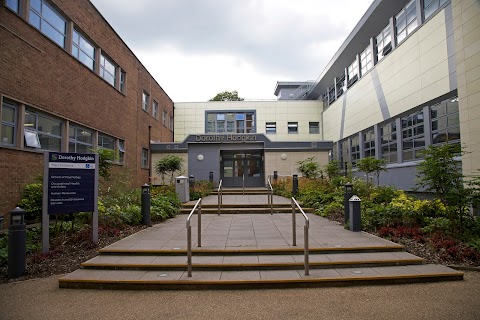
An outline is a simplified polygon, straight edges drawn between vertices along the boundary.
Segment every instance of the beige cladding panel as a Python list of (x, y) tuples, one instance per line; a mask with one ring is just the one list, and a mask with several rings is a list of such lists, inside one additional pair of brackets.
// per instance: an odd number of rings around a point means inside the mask
[(446, 35), (445, 12), (442, 11), (411, 35), (393, 51), (363, 77), (342, 96), (327, 109), (323, 113), (324, 140), (337, 141), (384, 121), (449, 92), (450, 90), (447, 44)]
[(299, 174), (298, 169), (298, 161), (301, 161), (311, 157), (314, 157), (315, 162), (319, 163), (320, 167), (325, 166), (328, 162), (328, 151), (304, 152), (271, 152), (265, 151), (265, 176), (273, 175), (276, 170), (279, 176), (290, 176), (294, 174)]

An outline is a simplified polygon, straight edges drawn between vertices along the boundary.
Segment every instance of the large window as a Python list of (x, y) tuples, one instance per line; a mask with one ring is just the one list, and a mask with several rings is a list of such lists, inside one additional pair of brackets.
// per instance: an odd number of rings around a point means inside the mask
[(391, 122), (380, 127), (381, 141), (381, 146), (382, 158), (386, 160), (389, 163), (396, 163), (398, 158), (397, 157), (397, 126), (395, 120)]
[(167, 111), (163, 110), (162, 115), (162, 122), (163, 126), (167, 126), (167, 121), (168, 115)]
[(371, 50), (371, 46), (369, 44), (366, 49), (360, 54), (360, 58), (361, 76), (363, 77), (373, 66)]
[(106, 149), (115, 150), (115, 138), (102, 134), (98, 134), (98, 147), (101, 148)]
[(342, 170), (347, 170), (348, 164), (350, 161), (349, 157), (348, 156), (348, 139), (345, 139), (339, 143), (340, 150), (339, 159), (340, 165)]
[(367, 131), (363, 132), (363, 137), (364, 153), (364, 157), (375, 157), (375, 138), (374, 129), (372, 128)]
[(276, 134), (276, 122), (266, 122), (266, 134)]
[(19, 13), (19, 0), (6, 0), (6, 6), (11, 9), (17, 13)]
[(425, 0), (423, 1), (423, 5), (424, 15), (425, 19), (427, 19), (435, 13), (439, 8), (441, 6), (447, 2), (447, 0)]
[(351, 159), (352, 165), (355, 165), (356, 163), (360, 158), (360, 149), (359, 138), (358, 133), (350, 138), (351, 150)]
[(320, 127), (319, 122), (309, 122), (309, 133), (312, 134), (319, 134), (320, 132)]
[(93, 153), (93, 132), (84, 128), (78, 127), (70, 124), (69, 131), (69, 152), (82, 153)]
[(147, 113), (149, 110), (149, 94), (147, 92), (143, 91), (142, 96), (142, 110), (146, 111)]
[(417, 28), (416, 5), (416, 0), (411, 0), (407, 5), (395, 18), (397, 42), (398, 44), (402, 41), (411, 33)]
[(376, 39), (377, 51), (377, 61), (379, 61), (390, 52), (392, 48), (391, 43), (390, 25), (387, 25), (383, 31), (378, 35)]
[(424, 116), (422, 111), (420, 111), (401, 118), (402, 126), (402, 136), (403, 156), (403, 160), (406, 161), (418, 159), (422, 157), (420, 151), (425, 148)]
[(347, 70), (348, 72), (348, 77), (347, 86), (348, 88), (355, 83), (358, 79), (358, 66), (357, 59), (355, 59), (353, 63), (349, 66)]
[(460, 140), (459, 116), (458, 101), (457, 97), (452, 99), (445, 101), (431, 107), (430, 111), (431, 117), (432, 139), (432, 145), (447, 143), (458, 143)]
[(90, 69), (94, 71), (95, 53), (95, 49), (93, 45), (84, 37), (76, 30), (73, 30), (72, 51), (72, 55), (80, 61)]
[(66, 21), (44, 0), (30, 0), (30, 8), (29, 21), (33, 26), (42, 31), (44, 34), (63, 48), (65, 48), (66, 30)]
[(115, 86), (116, 74), (116, 68), (114, 64), (105, 56), (102, 54), (100, 58), (100, 76), (110, 84), (110, 85)]
[(170, 131), (173, 131), (174, 129), (174, 121), (173, 117), (170, 117), (169, 126)]
[(0, 144), (4, 145), (8, 145), (12, 146), (15, 145), (15, 137), (17, 130), (17, 106), (13, 104), (8, 103), (4, 101), (2, 105), (2, 114), (1, 125), (0, 140)]
[(291, 134), (298, 134), (298, 122), (288, 122), (288, 133)]
[(227, 113), (207, 112), (206, 133), (255, 133), (255, 117), (254, 112), (250, 112), (235, 112)]
[[(25, 116), (24, 129), (26, 146), (47, 150), (60, 152), (62, 143), (62, 121), (51, 118), (31, 110), (25, 110)], [(38, 137), (39, 146), (38, 146), (36, 137)]]

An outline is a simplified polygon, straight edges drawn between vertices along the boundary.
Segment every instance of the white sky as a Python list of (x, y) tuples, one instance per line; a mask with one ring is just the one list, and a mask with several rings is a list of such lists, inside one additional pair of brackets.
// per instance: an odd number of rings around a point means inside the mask
[(207, 101), (219, 92), (237, 90), (240, 97), (247, 99), (275, 99), (274, 90), (277, 81), (298, 81), (315, 80), (368, 8), (373, 0), (340, 0), (336, 1), (316, 0), (110, 0), (90, 0), (97, 8), (168, 94), (174, 102)]

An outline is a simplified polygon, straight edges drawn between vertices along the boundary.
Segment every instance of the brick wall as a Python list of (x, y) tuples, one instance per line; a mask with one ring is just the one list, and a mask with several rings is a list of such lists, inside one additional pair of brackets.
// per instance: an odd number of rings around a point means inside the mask
[[(149, 147), (149, 126), (152, 141), (173, 141), (173, 133), (161, 124), (162, 109), (173, 115), (173, 102), (140, 62), (88, 0), (71, 1), (67, 0), (55, 0), (49, 2), (55, 4), (59, 12), (74, 23), (74, 27), (82, 32), (123, 70), (126, 72), (126, 93), (122, 94), (75, 58), (32, 26), (23, 18), (0, 4), (0, 40), (1, 45), (0, 64), (0, 96), (10, 99), (36, 109), (121, 139), (125, 140), (125, 164), (124, 168), (132, 172), (134, 187), (148, 182), (149, 170), (141, 168), (141, 150)], [(1, 191), (8, 189), (8, 195), (1, 198), (9, 207), (18, 200), (18, 193), (22, 186), (31, 180), (41, 165), (42, 156), (36, 153), (0, 147), (0, 161)], [(142, 92), (144, 89), (150, 94), (150, 113), (144, 112), (141, 107)], [(159, 103), (159, 118), (154, 120), (151, 113), (153, 99)], [(29, 168), (21, 161), (28, 161)], [(13, 185), (9, 185), (12, 180), (18, 181)], [(8, 176), (8, 180), (3, 177)]]

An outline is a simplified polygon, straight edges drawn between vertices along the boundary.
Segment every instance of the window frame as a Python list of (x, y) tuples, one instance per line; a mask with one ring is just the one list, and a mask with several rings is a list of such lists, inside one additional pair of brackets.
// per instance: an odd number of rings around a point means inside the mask
[(296, 134), (300, 133), (298, 131), (299, 128), (298, 127), (298, 122), (288, 122), (287, 124), (288, 134)]
[[(95, 53), (97, 49), (95, 45), (89, 40), (79, 31), (75, 28), (74, 27), (72, 34), (72, 50), (71, 54), (79, 61), (88, 68), (93, 71), (95, 70), (96, 63), (95, 58)], [(93, 55), (91, 56), (84, 50), (82, 48), (82, 41), (86, 43), (88, 45), (92, 47), (93, 51)], [(88, 59), (92, 61), (92, 65), (91, 67), (88, 65), (82, 60), (80, 58), (81, 53), (83, 53)], [(78, 37), (78, 43), (74, 41), (77, 35)], [(76, 48), (77, 54), (76, 56), (74, 53), (74, 48)]]
[[(379, 34), (375, 39), (377, 51), (377, 62), (381, 61), (382, 59), (392, 51), (392, 36), (390, 28), (390, 24), (388, 24)], [(387, 41), (385, 40), (388, 36), (389, 40)]]
[[(423, 158), (421, 151), (426, 148), (426, 143), (425, 120), (423, 110), (419, 110), (409, 114), (401, 118), (402, 147), (403, 162), (406, 162), (418, 160)], [(411, 152), (413, 157), (406, 157)], [(423, 141), (423, 146), (421, 145), (421, 141)]]
[[(24, 126), (24, 134), (26, 130), (31, 132), (35, 132), (39, 141), (39, 147), (33, 147), (36, 148), (57, 152), (61, 152), (63, 144), (64, 139), (63, 134), (63, 129), (65, 125), (64, 121), (60, 119), (55, 118), (41, 112), (27, 108), (26, 107), (25, 112), (24, 120), (25, 119), (23, 126)], [(60, 126), (60, 135), (53, 133), (45, 131), (39, 129), (39, 119), (42, 118), (51, 121), (58, 122)], [(51, 138), (59, 140), (59, 150), (49, 148), (50, 144), (49, 143), (48, 148), (42, 145), (41, 140), (40, 142), (40, 137), (44, 137)], [(35, 127), (33, 128), (25, 123), (29, 115), (35, 117)]]
[(266, 122), (265, 129), (265, 133), (268, 134), (276, 134), (276, 122)]
[[(18, 14), (21, 12), (21, 1), (19, 0), (6, 0), (5, 2), (5, 6), (11, 10)], [(16, 4), (16, 8), (13, 7), (14, 4)]]
[[(67, 43), (67, 19), (66, 19), (46, 0), (36, 0), (40, 5), (40, 12), (32, 3), (35, 1), (30, 1), (29, 11), (29, 24), (34, 27), (51, 40), (64, 49), (66, 49)], [(63, 31), (58, 29), (58, 26), (54, 25), (56, 21), (46, 19), (47, 14), (44, 13), (44, 9), (45, 5), (55, 16), (54, 17), (64, 22)], [(52, 36), (48, 32), (48, 28), (52, 28), (56, 32), (63, 37), (63, 44), (61, 44)], [(33, 17), (34, 17), (35, 15), (38, 19), (39, 26), (36, 24)], [(45, 23), (47, 24), (45, 28)]]
[(158, 114), (159, 106), (157, 101), (153, 100), (152, 103), (152, 117), (158, 120)]
[[(416, 14), (416, 0), (411, 0), (395, 17), (395, 33), (396, 39), (398, 44), (402, 42), (413, 32), (418, 28), (418, 24)], [(409, 20), (409, 15), (413, 12), (413, 18), (410, 22)], [(404, 35), (400, 36), (404, 31)], [(401, 26), (399, 29), (399, 25)]]
[(360, 77), (363, 77), (367, 72), (373, 68), (372, 49), (371, 45), (369, 44), (360, 54)]
[[(115, 87), (116, 82), (117, 80), (116, 73), (118, 67), (115, 63), (114, 64), (112, 59), (111, 59), (102, 52), (100, 55), (100, 59), (99, 66), (100, 64), (99, 73), (100, 77), (113, 87)], [(114, 69), (113, 74), (107, 69), (106, 65), (107, 61), (111, 66)], [(105, 76), (105, 72), (113, 78), (113, 84), (109, 81), (108, 77)]]
[[(93, 153), (94, 143), (94, 136), (95, 132), (93, 130), (82, 127), (74, 124), (70, 124), (69, 126), (68, 139), (68, 152), (72, 152), (77, 153), (77, 145), (89, 146), (91, 148), (87, 149), (87, 153)], [(90, 133), (92, 138), (92, 142), (90, 144), (82, 141), (78, 140), (78, 130), (82, 130)], [(70, 130), (71, 130), (74, 129), (75, 131), (75, 137), (73, 138), (70, 137)], [(70, 150), (70, 144), (73, 143), (75, 148), (75, 150)]]
[[(457, 97), (454, 97), (436, 104), (429, 107), (431, 127), (431, 141), (433, 146), (437, 146), (447, 144), (455, 144), (461, 142), (458, 99)], [(450, 132), (458, 132), (458, 139), (449, 139)], [(436, 137), (440, 136), (441, 134), (445, 135), (446, 139), (435, 143)], [(438, 115), (438, 111), (433, 108), (442, 107), (444, 112), (440, 115)], [(456, 110), (453, 112), (449, 112), (449, 109), (453, 103)], [(438, 123), (444, 122), (444, 128), (440, 128)], [(451, 119), (457, 119), (456, 123), (451, 124)], [(437, 124), (435, 129), (435, 121)], [(454, 131), (453, 129), (458, 129)], [(437, 111), (435, 114), (434, 111)]]
[[(2, 113), (2, 117), (0, 120), (1, 125), (1, 129), (0, 136), (1, 136), (0, 145), (5, 146), (16, 146), (17, 140), (17, 136), (16, 138), (18, 127), (18, 114), (19, 110), (17, 105), (13, 103), (8, 102), (4, 100), (1, 105), (2, 110), (1, 115)], [(9, 143), (4, 142), (5, 137), (3, 135), (3, 127), (6, 127), (13, 128), (12, 140), (13, 140), (11, 144)], [(4, 113), (4, 108), (9, 108), (13, 109), (14, 115), (14, 119), (13, 117), (14, 122), (7, 122), (9, 121), (3, 119)]]
[(226, 133), (239, 133), (241, 134), (256, 133), (256, 110), (251, 110), (213, 111), (207, 110), (205, 113), (205, 133), (219, 133), (221, 134)]
[(375, 157), (376, 155), (375, 147), (376, 145), (376, 140), (374, 128), (370, 128), (362, 132), (363, 140), (363, 156), (364, 158), (369, 157)]
[(148, 169), (149, 167), (149, 156), (148, 158), (149, 150), (146, 148), (142, 148), (141, 159), (141, 165), (142, 169)]
[(360, 160), (361, 156), (360, 149), (360, 141), (359, 136), (357, 133), (349, 138), (350, 142), (350, 159), (353, 167), (354, 166), (355, 166), (358, 160)]
[(318, 122), (309, 122), (309, 134), (320, 134), (320, 122), (316, 121)]
[(150, 97), (149, 93), (144, 90), (142, 92), (142, 110), (148, 113), (149, 113), (149, 103)]
[[(397, 126), (396, 119), (385, 124), (380, 126), (380, 146), (381, 158), (386, 160), (387, 163), (398, 163), (398, 153), (397, 140), (398, 142)], [(389, 152), (385, 152), (386, 149)], [(388, 128), (388, 130), (384, 129)]]

